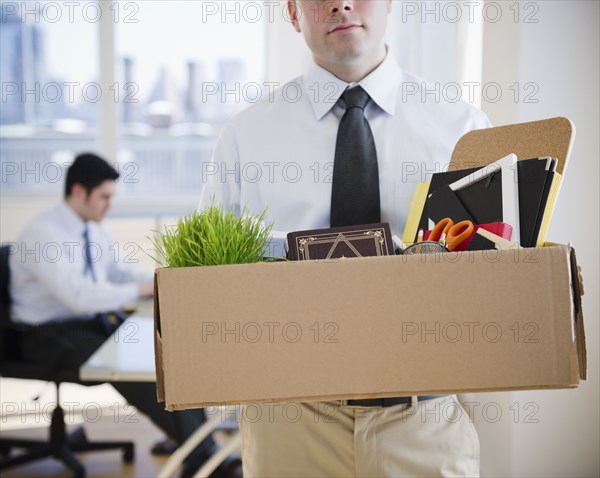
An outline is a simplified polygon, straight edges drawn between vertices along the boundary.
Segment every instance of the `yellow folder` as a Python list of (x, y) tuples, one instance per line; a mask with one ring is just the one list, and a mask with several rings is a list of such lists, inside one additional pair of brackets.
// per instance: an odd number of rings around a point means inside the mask
[(402, 241), (407, 245), (414, 243), (416, 237), (419, 224), (424, 208), (430, 185), (430, 181), (425, 182), (421, 182), (417, 184), (411, 201), (409, 212), (402, 238)]
[(538, 247), (542, 247), (545, 243), (550, 223), (555, 207), (561, 180), (561, 176), (559, 173), (555, 173), (548, 196), (546, 206), (542, 220), (538, 237), (537, 244)]

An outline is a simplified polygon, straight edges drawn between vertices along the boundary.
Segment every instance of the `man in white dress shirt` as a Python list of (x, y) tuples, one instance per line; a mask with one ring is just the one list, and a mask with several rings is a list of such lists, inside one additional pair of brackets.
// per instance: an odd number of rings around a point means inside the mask
[[(117, 171), (104, 160), (93, 154), (82, 154), (77, 157), (67, 172), (64, 201), (55, 207), (39, 214), (24, 228), (9, 258), (10, 275), (11, 315), (13, 321), (33, 326), (24, 334), (20, 344), (21, 354), (25, 360), (46, 365), (49, 370), (77, 370), (111, 334), (121, 322), (116, 315), (106, 313), (115, 311), (139, 299), (152, 297), (153, 291), (152, 275), (138, 271), (126, 258), (101, 223), (110, 207), (116, 187)], [(143, 412), (177, 444), (183, 443), (205, 420), (204, 410), (192, 410), (181, 412), (167, 412), (157, 399), (155, 383), (112, 382), (113, 386), (133, 405)], [(210, 435), (194, 452), (184, 468), (184, 474), (189, 475), (215, 451), (216, 446)]]
[[(390, 223), (393, 232), (400, 235), (404, 227), (415, 185), (447, 167), (454, 145), (465, 132), (490, 126), (483, 112), (462, 101), (450, 103), (425, 91), (436, 91), (433, 86), (399, 68), (383, 41), (392, 0), (342, 1), (287, 0), (293, 28), (302, 33), (314, 60), (304, 75), (282, 86), (271, 96), (242, 112), (224, 127), (210, 163), (205, 166), (200, 208), (206, 207), (213, 200), (239, 212), (245, 207), (254, 214), (268, 208), (268, 219), (274, 222), (274, 229), (285, 232), (330, 226), (335, 158), (341, 127), (346, 110), (345, 90), (360, 86), (369, 96), (363, 113), (370, 126), (376, 150), (381, 221)], [(241, 421), (244, 476), (474, 476), (479, 474), (479, 443), (475, 429), (454, 395), (438, 397), (399, 397), (392, 399), (298, 404), (301, 418), (292, 422), (266, 405), (257, 419)]]

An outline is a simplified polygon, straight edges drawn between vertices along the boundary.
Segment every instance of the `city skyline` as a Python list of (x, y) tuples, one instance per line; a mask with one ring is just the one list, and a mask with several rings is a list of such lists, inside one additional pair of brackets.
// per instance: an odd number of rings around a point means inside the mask
[[(132, 2), (117, 4), (121, 21), (115, 24), (115, 86), (120, 89), (119, 101), (126, 97), (135, 102), (131, 106), (136, 112), (134, 116), (125, 116), (119, 119), (125, 121), (140, 120), (147, 103), (161, 98), (153, 97), (159, 83), (168, 81), (177, 121), (210, 119), (211, 113), (190, 112), (190, 65), (195, 65), (196, 83), (207, 82), (226, 82), (261, 81), (264, 76), (264, 48), (253, 48), (264, 40), (261, 25), (232, 23), (235, 28), (261, 33), (254, 40), (241, 45), (231, 40), (234, 35), (228, 35), (228, 29), (216, 17), (214, 22), (206, 21), (198, 29), (194, 17), (201, 14), (199, 2), (169, 2), (170, 7), (167, 13), (159, 8), (164, 2), (138, 2), (136, 11), (123, 9)], [(97, 52), (97, 23), (79, 20), (75, 12), (71, 22), (65, 14), (56, 22), (44, 22), (43, 14), (36, 18), (29, 14), (22, 23), (17, 15), (3, 16), (3, 40), (11, 21), (21, 24), (22, 32), (28, 29), (43, 39), (43, 46), (37, 55), (21, 55), (31, 70), (41, 71), (35, 80), (43, 86), (53, 82), (61, 83), (72, 82), (82, 86), (98, 80), (98, 54), (83, 54), (79, 52)], [(96, 107), (92, 102), (85, 105), (81, 93), (66, 105), (36, 102), (35, 120), (31, 121), (32, 112), (30, 110), (28, 123), (39, 123), (40, 119), (75, 116), (93, 125)], [(177, 49), (172, 47), (175, 41), (165, 41), (170, 35), (156, 35), (154, 27), (175, 24), (168, 19), (169, 14), (181, 18), (174, 28), (180, 35), (186, 35), (189, 42), (176, 41)], [(8, 75), (3, 67), (3, 82), (31, 82), (31, 74)], [(11, 63), (18, 62), (19, 49), (3, 41), (3, 53), (8, 49), (13, 53), (2, 57)], [(210, 48), (201, 48), (194, 39), (213, 37)], [(3, 107), (3, 116), (10, 114), (14, 120), (18, 115)], [(201, 92), (195, 92), (195, 107), (202, 108), (197, 102)], [(78, 48), (72, 49), (73, 38), (77, 38)], [(125, 62), (129, 62), (129, 74), (124, 73)], [(134, 88), (127, 89), (127, 82), (134, 82)], [(233, 76), (226, 71), (230, 69), (238, 72)], [(184, 6), (189, 15), (181, 15)], [(2, 123), (13, 123), (4, 117)], [(210, 105), (205, 105), (207, 112), (211, 110)], [(191, 30), (195, 31), (194, 35), (187, 36)], [(65, 86), (64, 96), (69, 96)], [(250, 57), (243, 55), (250, 50)], [(217, 26), (221, 31), (215, 34)]]

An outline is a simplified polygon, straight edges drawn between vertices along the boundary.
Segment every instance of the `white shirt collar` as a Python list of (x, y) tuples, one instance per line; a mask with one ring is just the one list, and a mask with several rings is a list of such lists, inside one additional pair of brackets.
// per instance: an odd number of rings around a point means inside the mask
[(67, 204), (68, 203), (64, 201), (57, 206), (57, 212), (64, 222), (65, 226), (70, 230), (75, 232), (79, 234), (83, 234), (87, 225), (84, 220)]
[[(325, 116), (337, 102), (349, 84), (338, 78), (330, 72), (312, 61), (307, 72), (303, 78), (305, 94), (307, 94), (313, 109), (316, 119), (319, 120)], [(402, 79), (402, 73), (397, 63), (390, 54), (389, 49), (383, 62), (372, 72), (358, 83), (369, 95), (374, 102), (383, 110), (393, 116), (395, 112), (398, 87)]]

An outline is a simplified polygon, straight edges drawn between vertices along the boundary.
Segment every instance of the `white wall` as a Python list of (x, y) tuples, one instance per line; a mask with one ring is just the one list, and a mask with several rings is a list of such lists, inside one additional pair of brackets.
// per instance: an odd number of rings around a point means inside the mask
[[(599, 61), (600, 56), (599, 19), (599, 3), (595, 1), (532, 1), (537, 11), (532, 17), (538, 23), (524, 23), (522, 14), (519, 22), (510, 21), (484, 25), (483, 82), (496, 81), (505, 88), (518, 81), (522, 93), (532, 93), (521, 88), (527, 83), (535, 83), (537, 103), (525, 103), (522, 96), (516, 103), (511, 90), (496, 104), (486, 103), (482, 105), (494, 124), (522, 122), (558, 116), (570, 117), (576, 127), (576, 136), (570, 162), (550, 230), (548, 239), (562, 243), (573, 242), (584, 275), (585, 295), (583, 299), (588, 355), (588, 380), (575, 390), (527, 392), (480, 395), (479, 400), (498, 401), (511, 418), (494, 424), (484, 421), (477, 423), (482, 444), (482, 472), (489, 476), (600, 476), (599, 439), (598, 304), (599, 188)], [(524, 404), (530, 404), (527, 410), (538, 423), (525, 423)], [(522, 410), (516, 424), (512, 415), (516, 403)], [(521, 13), (533, 14), (534, 8), (525, 11), (523, 2)]]

